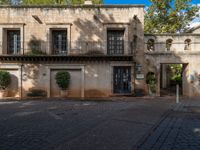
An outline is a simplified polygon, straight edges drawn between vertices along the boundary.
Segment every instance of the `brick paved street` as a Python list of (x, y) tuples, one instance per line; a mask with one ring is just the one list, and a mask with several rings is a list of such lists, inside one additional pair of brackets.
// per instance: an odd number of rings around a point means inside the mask
[(136, 149), (143, 150), (166, 150), (180, 150), (189, 149), (200, 150), (200, 102), (196, 101), (190, 102), (186, 101), (180, 104), (175, 105), (174, 101), (165, 98), (159, 99), (126, 98), (126, 100), (122, 99), (117, 101), (104, 101), (100, 102), (96, 101), (49, 100), (21, 101), (0, 101), (0, 150), (84, 150), (132, 150)]
[(179, 104), (171, 111), (169, 113), (160, 123), (154, 130), (153, 132), (149, 134), (143, 142), (141, 142), (138, 148), (140, 150), (199, 150), (200, 148), (200, 102), (198, 101), (185, 101), (180, 104)]
[(40, 101), (12, 101), (0, 102), (0, 150), (76, 150), (124, 150), (133, 149), (137, 143), (139, 139), (143, 137), (169, 108), (171, 108), (172, 102), (165, 100), (167, 101), (137, 99), (133, 100), (131, 97), (131, 101), (126, 101), (122, 100), (113, 102), (111, 101), (96, 102), (86, 101), (64, 101), (60, 100)]

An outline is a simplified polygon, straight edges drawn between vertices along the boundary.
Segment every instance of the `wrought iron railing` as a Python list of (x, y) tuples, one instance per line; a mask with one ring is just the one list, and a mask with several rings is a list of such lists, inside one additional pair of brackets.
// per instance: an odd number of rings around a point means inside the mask
[[(55, 45), (55, 43), (48, 41), (38, 41), (32, 42), (34, 41), (28, 42), (21, 42), (20, 46), (17, 51), (11, 51), (7, 48), (8, 46), (6, 42), (0, 42), (0, 51), (2, 55), (129, 55), (133, 54), (134, 50), (133, 49), (132, 43), (127, 41), (124, 41), (123, 45), (115, 44), (108, 46), (108, 45), (107, 41), (100, 42), (98, 41), (74, 41), (76, 42), (65, 41), (65, 44), (62, 40), (59, 45)], [(108, 52), (112, 49), (112, 53)], [(17, 48), (12, 48), (15, 49)]]

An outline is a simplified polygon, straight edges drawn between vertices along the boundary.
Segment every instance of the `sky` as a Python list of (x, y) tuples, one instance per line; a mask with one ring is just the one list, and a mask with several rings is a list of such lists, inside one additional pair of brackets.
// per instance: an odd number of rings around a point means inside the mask
[[(145, 4), (146, 6), (150, 5), (150, 0), (105, 0), (103, 1), (107, 4)], [(192, 0), (192, 3), (195, 4), (200, 4), (200, 0)]]

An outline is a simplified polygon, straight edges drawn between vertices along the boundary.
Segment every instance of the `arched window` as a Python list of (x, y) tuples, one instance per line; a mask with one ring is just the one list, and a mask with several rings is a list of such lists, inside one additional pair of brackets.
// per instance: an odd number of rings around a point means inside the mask
[(186, 39), (184, 43), (185, 43), (184, 51), (185, 50), (191, 50), (191, 40), (190, 39)]
[(168, 39), (167, 41), (166, 39), (166, 50), (169, 51), (171, 50), (173, 40), (172, 39)]
[(150, 51), (154, 51), (155, 49), (155, 43), (154, 39), (149, 39), (147, 42), (147, 50)]

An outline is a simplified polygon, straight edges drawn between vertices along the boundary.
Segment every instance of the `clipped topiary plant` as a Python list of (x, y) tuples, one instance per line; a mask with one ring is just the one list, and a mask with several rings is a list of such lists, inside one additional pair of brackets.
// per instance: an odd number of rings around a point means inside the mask
[(67, 90), (69, 86), (70, 82), (70, 73), (67, 71), (60, 71), (56, 73), (56, 77), (55, 77), (57, 85), (58, 85), (61, 90)]
[(156, 92), (156, 82), (157, 84), (156, 80), (156, 76), (154, 72), (148, 72), (146, 76), (146, 83), (148, 86), (149, 91), (149, 95), (155, 94)]
[(2, 70), (0, 70), (0, 98), (6, 97), (8, 93), (8, 89), (7, 91), (6, 89), (9, 85), (11, 82), (11, 76), (9, 72)]
[(0, 90), (4, 90), (8, 87), (11, 82), (11, 76), (9, 72), (2, 70), (0, 70)]

